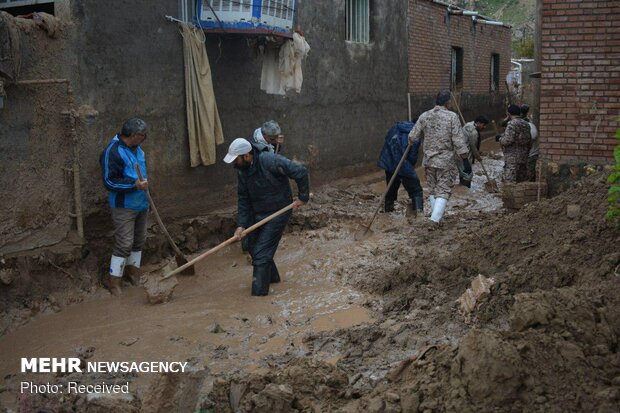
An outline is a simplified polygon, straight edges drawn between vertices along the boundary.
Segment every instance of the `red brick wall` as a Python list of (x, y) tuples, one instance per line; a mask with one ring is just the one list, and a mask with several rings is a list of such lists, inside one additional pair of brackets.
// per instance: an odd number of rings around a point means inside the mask
[(583, 161), (606, 162), (613, 159), (613, 148), (616, 143), (612, 136), (619, 124), (614, 120), (620, 116), (620, 2), (616, 0), (542, 0), (541, 43), (540, 140), (541, 157), (557, 161)]
[(409, 50), (408, 57), (409, 72), (408, 89), (413, 94), (435, 94), (441, 89), (450, 88), (451, 58), (451, 47), (463, 47), (463, 92), (478, 95), (490, 95), (491, 53), (497, 53), (500, 57), (500, 94), (504, 94), (506, 90), (504, 83), (506, 75), (510, 69), (511, 47), (511, 31), (508, 27), (479, 24), (474, 25), (470, 16), (449, 15), (449, 22), (446, 21), (447, 7), (428, 0), (409, 0), (408, 21)]

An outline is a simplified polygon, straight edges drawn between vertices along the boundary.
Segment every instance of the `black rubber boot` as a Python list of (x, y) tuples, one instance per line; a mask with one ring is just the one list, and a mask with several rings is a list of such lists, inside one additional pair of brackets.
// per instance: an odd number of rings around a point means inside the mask
[(271, 262), (270, 277), (270, 283), (278, 283), (281, 281), (278, 269), (274, 261)]
[(386, 198), (384, 205), (384, 212), (386, 213), (393, 212), (394, 210), (394, 201), (392, 200), (387, 200)]
[(271, 275), (270, 273), (271, 269), (270, 263), (253, 267), (252, 296), (267, 296), (269, 292), (269, 287)]
[(423, 197), (419, 196), (421, 197), (416, 197), (414, 198), (412, 207), (414, 207), (418, 212), (418, 213), (422, 215), (423, 214), (424, 204)]

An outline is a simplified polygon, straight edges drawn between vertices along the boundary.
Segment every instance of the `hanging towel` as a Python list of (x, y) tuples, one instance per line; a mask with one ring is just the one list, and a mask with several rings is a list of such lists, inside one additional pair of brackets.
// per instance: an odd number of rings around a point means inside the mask
[(210, 66), (205, 45), (205, 36), (201, 29), (187, 23), (180, 23), (183, 37), (185, 72), (186, 107), (191, 167), (213, 165), (216, 161), (216, 145), (224, 143), (223, 132), (214, 94)]
[(263, 90), (269, 94), (275, 94), (284, 95), (285, 92), (282, 86), (281, 75), (279, 68), (279, 53), (277, 48), (271, 44), (268, 44), (265, 48), (263, 59), (261, 78), (261, 90)]
[(302, 66), (302, 61), (308, 54), (310, 47), (303, 36), (294, 32), (292, 40), (287, 40), (280, 46), (279, 51), (274, 44), (268, 43), (263, 56), (263, 63), (261, 77), (261, 89), (270, 94), (275, 94), (284, 95), (289, 90), (294, 90), (300, 94), (303, 81)]
[(302, 66), (302, 60), (307, 57), (310, 50), (310, 47), (303, 36), (295, 32), (293, 35), (293, 40), (286, 42), (286, 44), (282, 46), (280, 54), (280, 65), (283, 87), (285, 91), (294, 90), (300, 94), (303, 81)]

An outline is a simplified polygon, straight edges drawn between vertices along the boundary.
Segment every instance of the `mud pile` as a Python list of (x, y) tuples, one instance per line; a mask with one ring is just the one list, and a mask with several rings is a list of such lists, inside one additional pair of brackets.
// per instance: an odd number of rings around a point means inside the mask
[[(618, 230), (605, 220), (606, 200), (605, 176), (599, 175), (583, 180), (579, 185), (557, 197), (532, 204), (517, 213), (492, 217), (472, 214), (448, 217), (445, 227), (438, 230), (419, 220), (398, 230), (382, 227), (383, 236), (347, 250), (359, 259), (350, 261), (335, 252), (314, 266), (372, 294), (377, 298), (368, 303), (383, 314), (375, 324), (306, 336), (308, 358), (283, 360), (282, 366), (261, 377), (264, 382), (237, 405), (239, 411), (272, 411), (413, 412), (436, 411), (547, 411), (551, 412), (578, 411), (616, 412), (620, 401), (620, 316)], [(344, 374), (348, 380), (323, 383), (325, 396), (309, 405), (300, 402), (307, 391), (293, 384), (302, 376), (312, 381), (319, 365), (313, 359), (337, 359), (333, 374)], [(469, 320), (458, 312), (456, 300), (479, 272), (496, 280), (487, 299), (477, 306)], [(209, 396), (224, 411), (230, 407), (231, 386), (251, 387), (256, 378), (226, 382)], [(269, 388), (283, 397), (268, 396), (283, 403), (257, 402), (268, 383), (285, 387)], [(291, 376), (291, 366), (306, 362), (298, 376)]]

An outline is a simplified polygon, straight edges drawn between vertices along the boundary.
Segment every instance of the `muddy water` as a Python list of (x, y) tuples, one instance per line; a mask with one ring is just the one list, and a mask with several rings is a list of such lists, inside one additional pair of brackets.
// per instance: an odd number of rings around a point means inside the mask
[[(19, 373), (20, 357), (76, 357), (75, 348), (93, 346), (97, 349), (90, 361), (179, 361), (188, 360), (198, 368), (207, 367), (214, 373), (232, 371), (236, 369), (252, 370), (265, 366), (264, 357), (289, 352), (303, 354), (302, 336), (310, 332), (346, 327), (373, 320), (367, 310), (360, 306), (365, 298), (350, 288), (339, 285), (313, 269), (312, 262), (321, 256), (323, 249), (336, 250), (344, 247), (353, 240), (308, 239), (305, 234), (285, 236), (276, 256), (283, 282), (272, 285), (270, 295), (266, 297), (250, 297), (252, 267), (236, 244), (197, 265), (197, 276), (182, 277), (171, 302), (155, 306), (148, 305), (141, 287), (125, 288), (121, 298), (113, 297), (104, 291), (82, 303), (66, 308), (60, 313), (37, 317), (32, 322), (0, 339), (0, 377)], [(209, 326), (218, 323), (224, 331), (219, 333), (209, 332)]]
[[(213, 373), (228, 373), (236, 371), (253, 371), (266, 368), (273, 357), (287, 353), (299, 356), (307, 352), (301, 341), (305, 334), (342, 328), (373, 321), (373, 315), (362, 305), (371, 298), (345, 285), (330, 269), (330, 259), (356, 263), (356, 244), (352, 236), (357, 224), (349, 221), (337, 225), (337, 230), (327, 228), (295, 234), (286, 234), (276, 256), (282, 278), (282, 283), (273, 285), (268, 297), (250, 297), (251, 267), (238, 245), (234, 245), (207, 259), (197, 265), (197, 276), (181, 277), (171, 302), (155, 306), (148, 306), (142, 287), (125, 288), (123, 296), (116, 298), (102, 290), (81, 303), (65, 308), (60, 313), (38, 316), (28, 324), (0, 338), (0, 377), (5, 378), (5, 388), (11, 389), (27, 377), (18, 373), (20, 357), (76, 357), (76, 348), (93, 346), (96, 350), (90, 361), (187, 361), (196, 368), (206, 367)], [(474, 164), (475, 177), (471, 189), (456, 186), (446, 214), (497, 210), (502, 206), (498, 195), (486, 192), (483, 185), (486, 180), (478, 164)], [(365, 191), (375, 195), (375, 199), (351, 205), (344, 201), (348, 208), (357, 209), (366, 220), (385, 188), (382, 172), (359, 178), (335, 183), (332, 187), (343, 189), (357, 187), (353, 192)], [(408, 197), (401, 187), (395, 213), (379, 215), (374, 226), (378, 231), (364, 242), (379, 245), (382, 237), (387, 237), (407, 223), (404, 212)], [(498, 156), (485, 157), (485, 166), (493, 178), (498, 179), (503, 163)], [(14, 404), (16, 391), (0, 391), (0, 405), (10, 406)], [(132, 390), (141, 393), (151, 378), (145, 375), (134, 380)], [(495, 142), (486, 141), (481, 149), (487, 152), (499, 152)], [(217, 322), (223, 332), (212, 333), (210, 327)], [(422, 168), (418, 168), (419, 177), (424, 180)], [(330, 209), (331, 205), (321, 205), (322, 210)], [(338, 355), (327, 361), (337, 362)]]

